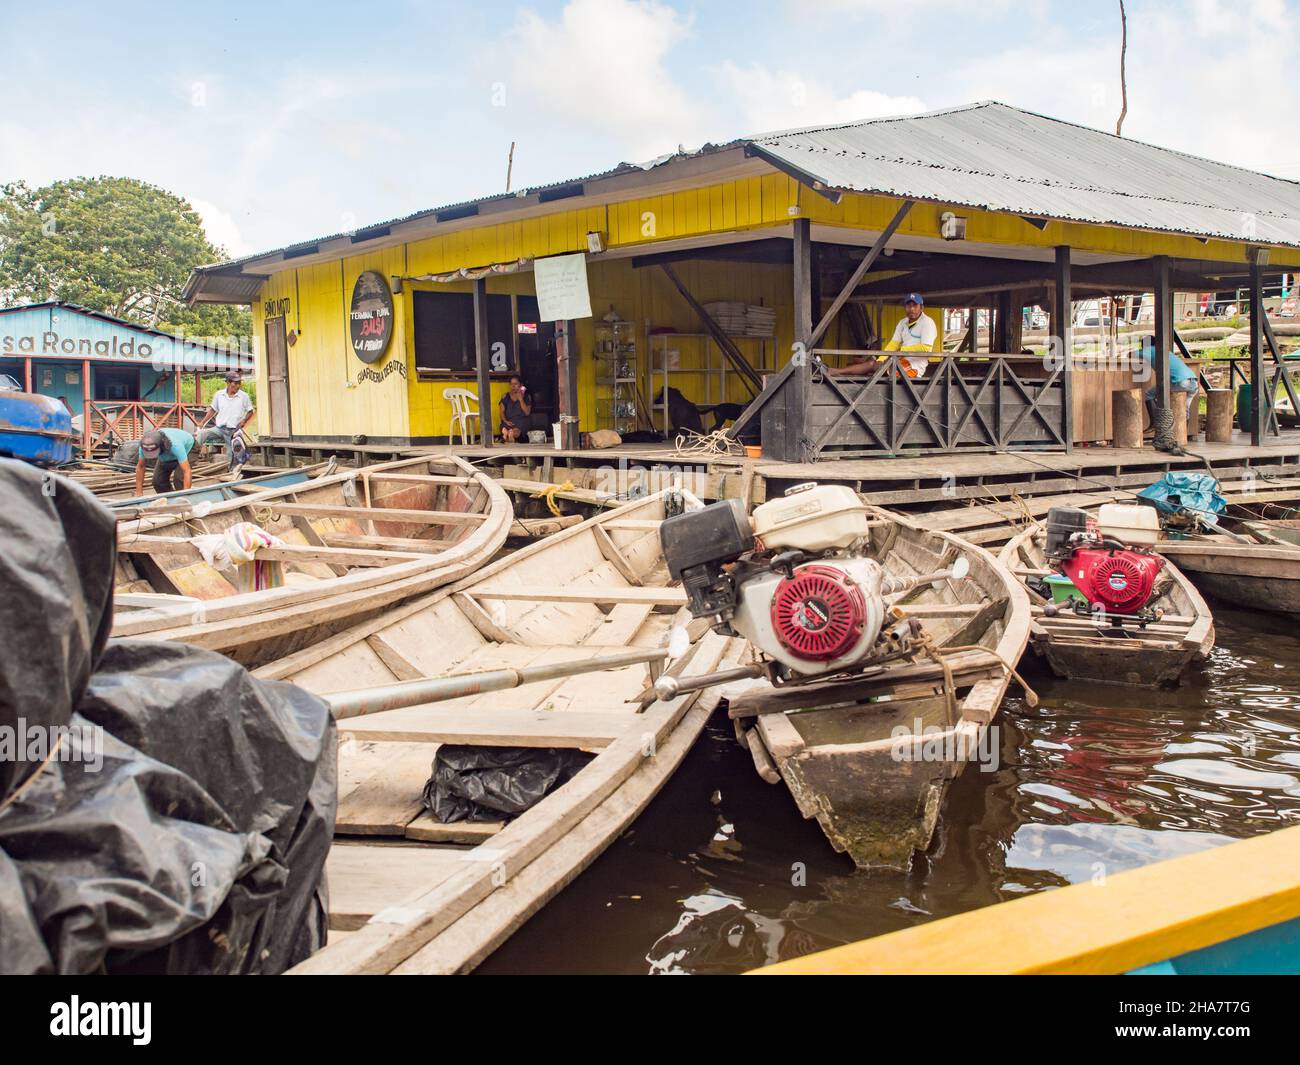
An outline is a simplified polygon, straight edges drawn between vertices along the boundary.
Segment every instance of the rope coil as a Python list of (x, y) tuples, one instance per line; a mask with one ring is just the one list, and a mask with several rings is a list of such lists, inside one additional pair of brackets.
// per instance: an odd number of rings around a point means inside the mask
[(557, 493), (575, 490), (575, 486), (570, 479), (561, 484), (551, 484), (534, 493), (532, 498), (544, 499), (548, 508), (553, 516), (558, 517), (563, 516), (556, 500)]

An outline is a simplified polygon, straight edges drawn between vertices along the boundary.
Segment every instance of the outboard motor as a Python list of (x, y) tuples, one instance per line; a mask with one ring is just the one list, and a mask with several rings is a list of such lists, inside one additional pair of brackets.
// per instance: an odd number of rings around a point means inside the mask
[[(1160, 613), (1146, 609), (1154, 593), (1157, 579), (1165, 564), (1163, 556), (1124, 542), (1112, 535), (1115, 529), (1107, 524), (1105, 509), (1097, 522), (1077, 508), (1053, 507), (1047, 517), (1045, 550), (1049, 563), (1070, 582), (1087, 603), (1075, 602), (1076, 613), (1089, 613), (1099, 609), (1110, 614), (1129, 616), (1145, 623), (1157, 619)], [(1063, 604), (1055, 604), (1058, 611)]]
[(744, 637), (771, 661), (773, 679), (790, 680), (845, 672), (909, 652), (917, 625), (890, 612), (886, 598), (927, 582), (966, 576), (967, 563), (961, 558), (952, 570), (913, 578), (894, 577), (866, 553), (870, 531), (867, 508), (848, 486), (805, 484), (755, 508), (750, 520), (737, 500), (724, 501), (665, 520), (661, 526), (661, 540), (670, 575), (683, 581), (693, 616), (713, 618), (715, 631)]

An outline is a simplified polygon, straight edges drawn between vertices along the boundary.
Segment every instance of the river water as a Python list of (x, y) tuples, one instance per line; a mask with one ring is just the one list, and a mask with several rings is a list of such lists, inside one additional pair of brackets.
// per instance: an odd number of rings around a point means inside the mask
[(1014, 696), (1004, 702), (1000, 721), (1000, 763), (993, 773), (970, 769), (953, 783), (933, 846), (908, 872), (860, 872), (831, 850), (815, 823), (801, 820), (785, 787), (762, 783), (723, 716), (717, 714), (678, 772), (627, 833), (481, 967), (480, 972), (591, 973), (731, 973), (1050, 888), (1106, 875), (1300, 822), (1300, 630), (1286, 617), (1215, 609), (1218, 643), (1209, 662), (1185, 676), (1180, 688), (1157, 691), (1065, 682), (1030, 664), (1027, 675), (1041, 697), (1036, 709)]

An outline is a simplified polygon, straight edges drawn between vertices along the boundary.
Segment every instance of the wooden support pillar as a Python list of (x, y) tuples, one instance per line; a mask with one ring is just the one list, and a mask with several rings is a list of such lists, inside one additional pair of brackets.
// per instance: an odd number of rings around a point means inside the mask
[(1062, 392), (1062, 433), (1066, 450), (1073, 450), (1073, 337), (1072, 312), (1072, 277), (1069, 245), (1058, 245), (1055, 250), (1055, 280), (1053, 310), (1052, 335), (1058, 339), (1061, 346)]
[(1007, 292), (1008, 308), (1004, 353), (1018, 355), (1023, 347), (1024, 306), (1025, 302), (1023, 292)]
[(1168, 354), (1173, 346), (1173, 302), (1169, 282), (1169, 272), (1168, 257), (1157, 256), (1153, 258), (1154, 276), (1154, 309), (1155, 347), (1153, 359), (1154, 385), (1156, 390), (1155, 403), (1157, 408), (1170, 408), (1170, 370)]
[(201, 375), (197, 370), (193, 375), (193, 402), (197, 405), (202, 404), (202, 390)]
[(24, 359), (24, 388), (26, 392), (33, 392), (33, 374), (32, 359), (29, 357)]
[(183, 402), (182, 389), (182, 373), (179, 369), (174, 372), (174, 402), (176, 409), (177, 427), (184, 430)]
[(810, 280), (809, 284), (812, 315), (811, 320), (814, 324), (818, 323), (822, 315), (822, 286), (821, 282), (822, 258), (820, 246), (810, 241)]
[(1263, 290), (1262, 271), (1257, 261), (1252, 261), (1250, 268), (1249, 292), (1250, 318), (1250, 352), (1252, 395), (1252, 408), (1250, 422), (1251, 442), (1253, 446), (1259, 446), (1267, 434), (1272, 406), (1271, 385), (1264, 367), (1263, 306)]
[(82, 360), (83, 420), (83, 438), (82, 445), (84, 454), (89, 457), (91, 434), (91, 399), (90, 364), (89, 360)]
[(993, 325), (990, 336), (990, 353), (1010, 353), (1009, 344), (1009, 325), (1011, 317), (1011, 306), (1012, 300), (1010, 291), (1005, 291), (995, 294), (996, 307), (993, 313)]
[(580, 446), (577, 383), (577, 356), (573, 320), (555, 322), (555, 338), (559, 383), (559, 420), (561, 428), (561, 446), (566, 449), (577, 450)]
[(473, 314), (481, 444), (488, 449), (492, 446), (494, 434), (490, 381), (490, 350), (486, 280), (481, 278), (473, 281)]
[(967, 307), (968, 327), (958, 346), (958, 352), (976, 352), (978, 347), (977, 342), (977, 329), (978, 313), (975, 307)]
[(815, 333), (813, 319), (810, 220), (798, 218), (793, 224), (793, 249), (792, 262), (794, 349), (792, 353), (792, 370), (782, 389), (782, 394), (770, 419), (764, 421), (763, 451), (778, 461), (803, 462), (805, 457), (803, 448), (810, 383), (810, 367)]

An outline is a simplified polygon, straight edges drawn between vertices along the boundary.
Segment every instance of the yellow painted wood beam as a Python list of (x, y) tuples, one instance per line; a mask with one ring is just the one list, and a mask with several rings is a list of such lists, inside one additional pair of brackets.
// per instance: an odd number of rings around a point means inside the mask
[(1044, 892), (758, 969), (757, 974), (1119, 974), (1300, 917), (1300, 830), (1298, 826), (1089, 882)]

